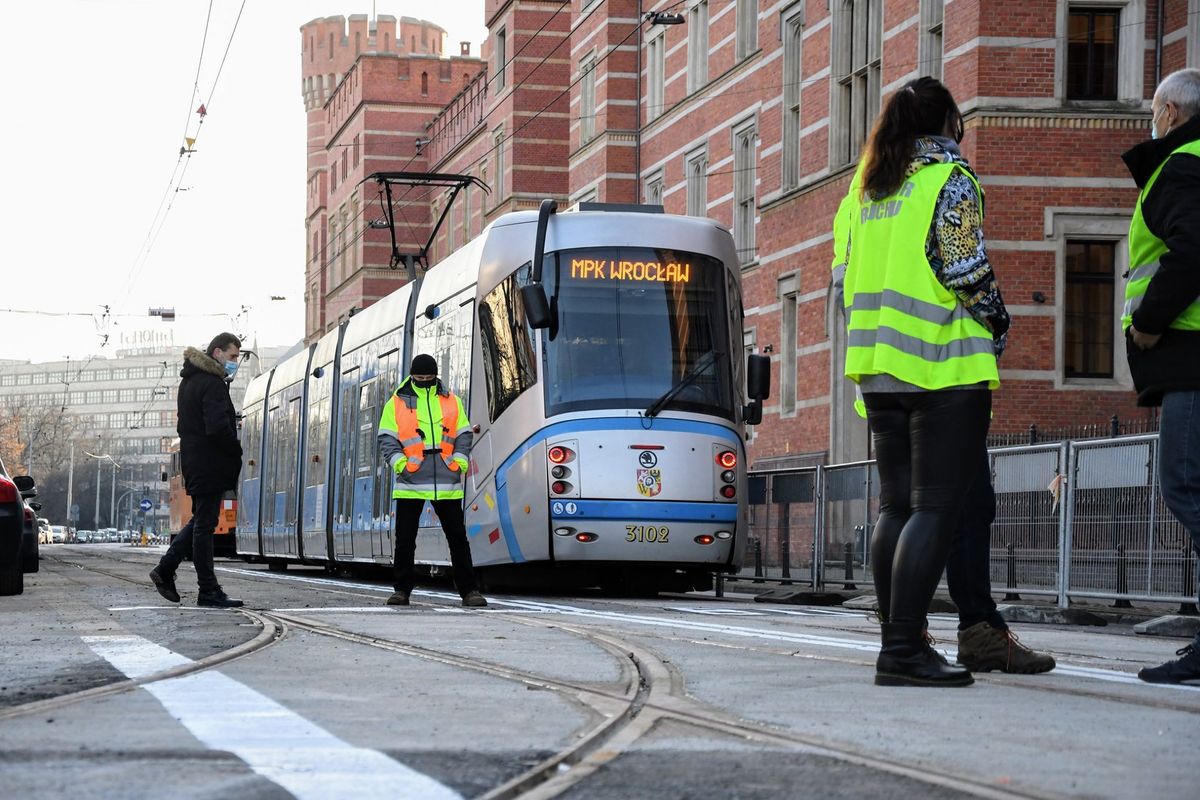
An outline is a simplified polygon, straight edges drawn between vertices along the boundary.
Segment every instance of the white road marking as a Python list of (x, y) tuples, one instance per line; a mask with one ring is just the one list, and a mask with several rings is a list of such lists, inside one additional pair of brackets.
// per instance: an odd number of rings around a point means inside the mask
[[(880, 646), (874, 642), (816, 634), (795, 633), (676, 618), (647, 616), (624, 612), (596, 610), (556, 603), (510, 599), (489, 598), (490, 604), (532, 611), (631, 624), (697, 631), (743, 637), (877, 653)], [(1135, 674), (1124, 671), (1064, 664), (1060, 661), (1048, 677), (1071, 676), (1158, 689), (1200, 692), (1200, 686), (1179, 684), (1152, 684), (1141, 681)], [(390, 594), (392, 588), (354, 582), (296, 576), (274, 573), (221, 567), (217, 570), (258, 578), (267, 578), (317, 584), (327, 584), (345, 588), (349, 587)], [(412, 595), (459, 601), (458, 594), (417, 589)], [(952, 661), (956, 657), (956, 648), (939, 648)]]
[[(233, 753), (256, 773), (276, 783), (301, 800), (333, 800), (348, 797), (384, 800), (397, 797), (430, 798), (437, 800), (461, 800), (461, 796), (447, 786), (400, 763), (378, 751), (349, 744), (273, 700), (217, 671), (205, 671), (143, 685), (165, 709), (207, 747)], [(90, 648), (130, 678), (142, 678), (167, 669), (192, 663), (189, 659), (139, 636), (83, 636)]]

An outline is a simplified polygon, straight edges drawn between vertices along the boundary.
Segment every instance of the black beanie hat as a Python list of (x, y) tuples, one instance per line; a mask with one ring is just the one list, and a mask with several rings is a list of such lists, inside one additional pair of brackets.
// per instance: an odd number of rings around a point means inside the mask
[(436, 360), (431, 356), (427, 354), (419, 354), (413, 358), (409, 372), (410, 375), (438, 375), (438, 366)]

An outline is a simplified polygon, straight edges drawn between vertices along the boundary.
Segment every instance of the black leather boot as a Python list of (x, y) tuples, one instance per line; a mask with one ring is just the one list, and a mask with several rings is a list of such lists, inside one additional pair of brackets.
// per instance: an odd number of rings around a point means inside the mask
[(244, 606), (243, 600), (228, 597), (222, 589), (219, 588), (211, 591), (203, 591), (198, 594), (197, 601), (197, 606), (223, 608), (236, 608)]
[(949, 664), (936, 653), (926, 638), (925, 626), (920, 623), (882, 623), (882, 648), (877, 660), (876, 686), (914, 686), (957, 687), (967, 686), (973, 683), (973, 677), (967, 669)]

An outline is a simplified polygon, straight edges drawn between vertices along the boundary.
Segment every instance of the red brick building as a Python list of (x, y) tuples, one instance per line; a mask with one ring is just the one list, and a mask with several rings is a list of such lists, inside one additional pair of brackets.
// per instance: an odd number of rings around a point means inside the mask
[[(484, 13), (490, 35), (481, 61), (374, 52), (355, 58), (353, 29), (341, 38), (343, 55), (309, 71), (312, 43), (304, 53), (310, 117), (310, 335), (329, 328), (352, 305), (365, 305), (397, 283), (386, 271), (386, 232), (369, 231), (350, 273), (331, 271), (323, 241), (374, 215), (360, 189), (342, 223), (343, 195), (323, 184), (356, 136), (366, 136), (347, 186), (375, 169), (426, 169), (475, 175), (493, 190), (460, 194), (433, 251), (435, 261), (479, 232), (494, 216), (541, 200), (662, 203), (668, 212), (707, 215), (731, 227), (738, 245), (744, 278), (747, 350), (769, 353), (774, 363), (772, 396), (752, 447), (759, 465), (853, 460), (867, 455), (866, 427), (851, 412), (852, 389), (840, 376), (844, 339), (841, 322), (829, 303), (830, 223), (882, 98), (922, 73), (943, 77), (966, 115), (965, 153), (979, 172), (988, 198), (984, 234), (1014, 321), (1009, 350), (1002, 360), (993, 431), (1147, 418), (1134, 406), (1119, 327), (1126, 231), (1136, 192), (1118, 156), (1149, 133), (1149, 102), (1159, 75), (1200, 63), (1200, 0), (1030, 0), (1016, 4), (999, 0), (792, 0), (686, 0), (679, 2), (488, 0)], [(396, 89), (395, 69), (371, 71), (364, 63), (399, 59), (450, 80), (419, 100), (445, 100), (421, 120), (422, 103)], [(416, 191), (406, 210), (413, 245), (445, 199)], [(682, 25), (645, 18), (650, 11), (683, 15)], [(321, 41), (329, 21), (318, 20), (303, 31)], [(323, 75), (330, 89), (310, 95), (309, 79)]]

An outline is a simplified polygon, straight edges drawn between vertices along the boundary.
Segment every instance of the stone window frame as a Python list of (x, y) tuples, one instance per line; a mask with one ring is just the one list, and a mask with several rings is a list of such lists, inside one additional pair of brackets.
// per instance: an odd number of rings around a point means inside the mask
[[(883, 2), (878, 0), (832, 0), (832, 49), (830, 88), (830, 168), (837, 168), (854, 163), (866, 140), (867, 134), (880, 109), (882, 89), (882, 70)], [(866, 58), (860, 65), (853, 64), (853, 44), (857, 37), (865, 37)], [(852, 8), (860, 3), (866, 8), (867, 14), (855, 18)], [(859, 26), (851, 25), (857, 19)]]
[[(1146, 30), (1146, 0), (1073, 0), (1058, 3), (1057, 9), (1055, 49), (1055, 97), (1061, 105), (1088, 107), (1110, 107), (1114, 105), (1139, 107), (1150, 104), (1144, 98), (1144, 69)], [(1118, 21), (1117, 100), (1067, 100), (1067, 41), (1071, 8), (1105, 10), (1117, 10), (1120, 14)]]
[(799, 273), (794, 271), (780, 276), (777, 281), (777, 297), (780, 303), (780, 335), (776, 349), (780, 363), (780, 418), (795, 417), (797, 404), (798, 384), (797, 344), (799, 323), (798, 317), (799, 307)]
[(759, 50), (759, 0), (736, 0), (736, 10), (735, 62), (741, 62)]
[(689, 0), (686, 14), (687, 22), (687, 56), (686, 87), (688, 94), (696, 93), (708, 83), (710, 0)]
[[(1054, 316), (1054, 386), (1055, 390), (1132, 391), (1133, 385), (1124, 351), (1124, 334), (1121, 327), (1125, 282), (1120, 278), (1128, 269), (1128, 233), (1131, 216), (1131, 210), (1081, 207), (1062, 208), (1050, 207), (1045, 209), (1044, 235), (1052, 243), (1055, 257)], [(1068, 240), (1112, 241), (1116, 244), (1114, 268), (1114, 354), (1113, 358), (1114, 374), (1112, 378), (1065, 378), (1065, 330), (1066, 244)], [(1005, 365), (1002, 358), (1000, 366), (1003, 371)]]
[(660, 168), (645, 176), (643, 184), (643, 195), (645, 204), (662, 206), (664, 200), (663, 196), (664, 192), (664, 170)]
[(919, 74), (923, 76), (927, 75), (941, 80), (944, 73), (944, 23), (945, 3), (941, 0), (920, 0), (919, 69)]
[(780, 15), (780, 34), (783, 62), (781, 162), (781, 182), (784, 192), (800, 186), (801, 166), (800, 146), (802, 125), (803, 64), (804, 1), (800, 0), (784, 9)]
[(647, 80), (646, 103), (646, 116), (647, 122), (653, 121), (665, 113), (665, 58), (666, 42), (665, 31), (651, 29), (651, 34), (646, 37), (647, 58), (646, 63)]
[[(753, 114), (731, 126), (731, 143), (733, 155), (733, 231), (739, 262), (744, 267), (757, 261), (756, 223), (757, 211), (757, 191), (758, 119)], [(745, 163), (748, 154), (749, 164)]]
[(684, 164), (686, 207), (685, 211), (688, 216), (708, 217), (707, 204), (708, 200), (707, 185), (708, 151), (707, 143), (703, 143), (686, 154), (684, 158)]
[(580, 146), (585, 145), (594, 139), (597, 135), (596, 116), (596, 73), (597, 59), (596, 54), (593, 49), (579, 59), (580, 103), (579, 111), (580, 129)]

